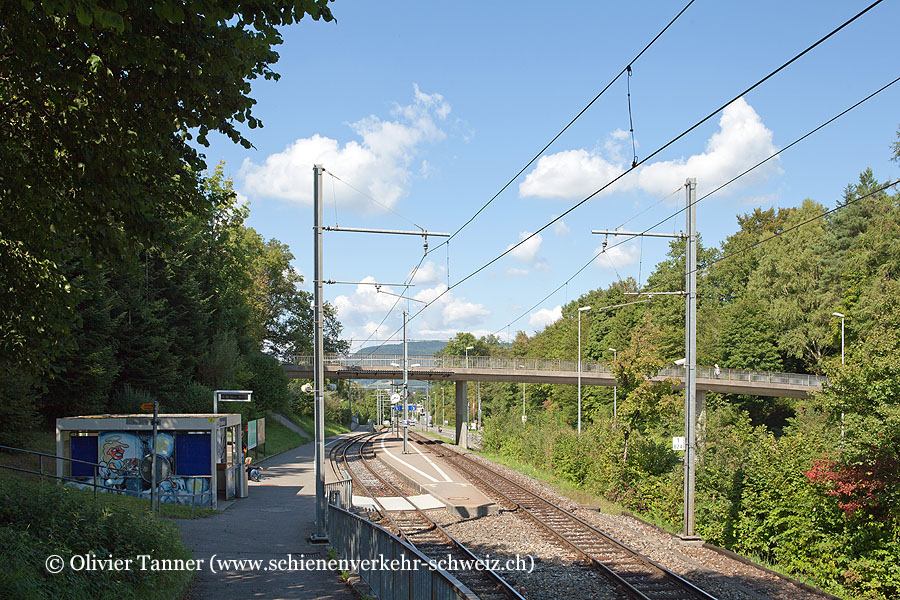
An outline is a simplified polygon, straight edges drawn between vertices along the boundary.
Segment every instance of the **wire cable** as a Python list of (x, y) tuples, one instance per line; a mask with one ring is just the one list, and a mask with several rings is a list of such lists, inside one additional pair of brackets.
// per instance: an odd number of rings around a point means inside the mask
[[(370, 335), (360, 344), (361, 348), (363, 345), (372, 341), (373, 336), (376, 335), (378, 330), (392, 313), (402, 297), (398, 296), (391, 307)], [(427, 254), (424, 253), (418, 264), (413, 268), (408, 277), (404, 282), (403, 286), (406, 291), (411, 286), (409, 286), (418, 270), (421, 266)], [(384, 341), (367, 355), (366, 357), (372, 356), (375, 352), (396, 335), (399, 329), (388, 336), (388, 339)]]
[[(639, 161), (637, 165), (645, 163), (712, 118), (738, 99), (752, 91), (792, 64), (831, 37), (861, 17), (884, 0), (877, 0), (846, 21), (743, 91), (732, 98), (660, 147), (645, 158)], [(473, 277), (557, 222), (617, 182), (636, 169), (631, 169), (622, 173), (538, 229), (455, 283), (430, 302), (429, 305), (451, 290)], [(414, 318), (429, 306), (425, 306), (410, 318)]]
[(632, 168), (637, 167), (637, 160), (635, 139), (632, 114), (630, 86), (630, 82), (632, 75), (632, 69), (630, 64), (627, 68), (627, 100), (629, 120), (630, 130), (633, 152)]
[[(646, 157), (638, 162), (638, 166), (648, 161), (712, 118), (733, 102), (752, 91), (773, 77), (854, 22), (885, 0), (876, 0), (874, 2), (848, 19), (812, 44), (747, 88), (661, 146)], [(560, 214), (516, 244), (512, 245), (507, 249), (483, 265), (454, 283), (407, 319), (407, 323), (415, 318), (446, 294), (487, 268), (541, 232), (545, 230), (617, 182), (629, 173), (634, 172), (634, 168), (620, 174), (604, 185)], [(463, 228), (459, 228), (446, 242)], [(473, 220), (473, 216), (463, 227)]]
[[(899, 76), (877, 90), (832, 117), (777, 151), (696, 200), (692, 206), (711, 196), (787, 150), (798, 144), (889, 88), (900, 81)], [(531, 312), (563, 287), (567, 285), (603, 253), (599, 252), (592, 256), (589, 260), (561, 285), (551, 292), (530, 309), (509, 323), (506, 327), (510, 326)], [(687, 207), (683, 207), (664, 219), (645, 229), (640, 233), (646, 233), (665, 223), (685, 211)], [(633, 240), (635, 236), (625, 236), (623, 239), (612, 244), (607, 249), (611, 249)], [(653, 208), (682, 190), (680, 188), (662, 200), (653, 205)], [(620, 228), (636, 217), (631, 218), (616, 229)], [(657, 289), (661, 284), (648, 289)]]
[[(740, 249), (717, 258), (710, 261), (701, 269), (699, 266), (685, 275), (693, 273), (699, 273), (703, 270), (707, 270), (714, 265), (727, 259), (744, 253), (765, 243), (780, 237), (786, 233), (799, 229), (799, 228), (845, 208), (850, 205), (873, 196), (884, 191), (889, 188), (900, 184), (900, 179), (897, 179), (874, 190), (869, 193), (846, 202), (781, 231), (776, 232), (772, 235), (766, 238), (759, 240)], [(675, 280), (670, 278), (652, 287), (641, 291), (641, 293), (648, 293)], [(679, 275), (678, 279), (680, 280), (684, 277)]]
[(445, 241), (438, 245), (435, 249), (441, 245), (447, 244), (472, 222), (497, 198), (554, 143), (625, 73), (630, 70), (632, 65), (657, 41), (694, 2), (694, 0), (690, 0), (669, 22), (614, 78), (583, 108), (536, 154), (505, 184)]
[(375, 199), (370, 195), (362, 191), (348, 182), (342, 179), (338, 176), (327, 169), (323, 170), (335, 179), (343, 183), (364, 197), (379, 205), (393, 213), (397, 216), (424, 232), (426, 230), (388, 205)]
[[(900, 82), (900, 77), (897, 77), (852, 105), (819, 125), (772, 154), (700, 197), (691, 204), (692, 207), (759, 167), (808, 138), (892, 86)], [(683, 213), (687, 209), (686, 205), (642, 232), (646, 233)], [(635, 237), (631, 236), (613, 244), (610, 248), (626, 243)]]

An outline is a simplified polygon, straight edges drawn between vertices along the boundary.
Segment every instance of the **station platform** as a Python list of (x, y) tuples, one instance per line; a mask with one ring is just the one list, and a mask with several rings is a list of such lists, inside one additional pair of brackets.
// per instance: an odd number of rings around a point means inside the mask
[(391, 468), (405, 481), (423, 494), (429, 494), (438, 500), (453, 513), (462, 518), (467, 518), (491, 515), (498, 513), (498, 506), (450, 465), (435, 455), (427, 445), (415, 443), (411, 438), (407, 441), (409, 453), (404, 455), (402, 438), (387, 432), (374, 437), (372, 446), (377, 456)]

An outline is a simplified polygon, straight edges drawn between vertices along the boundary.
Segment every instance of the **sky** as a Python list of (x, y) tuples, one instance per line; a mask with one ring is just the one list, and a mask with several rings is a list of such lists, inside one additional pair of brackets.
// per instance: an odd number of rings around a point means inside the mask
[[(647, 237), (612, 247), (595, 259), (604, 240), (591, 229), (648, 230), (666, 233), (683, 231), (684, 185), (686, 177), (696, 178), (699, 198), (900, 76), (895, 41), (900, 2), (885, 1), (749, 93), (743, 91), (872, 3), (853, 1), (746, 2), (697, 0), (637, 60), (633, 60), (688, 1), (438, 2), (336, 0), (331, 5), (336, 24), (308, 20), (283, 30), (277, 82), (253, 82), (254, 114), (265, 127), (243, 131), (254, 147), (247, 150), (217, 135), (204, 150), (210, 167), (221, 161), (251, 211), (248, 223), (263, 236), (288, 243), (309, 291), (313, 277), (313, 164), (323, 164), (324, 225), (456, 233), (452, 239), (430, 236), (425, 257), (422, 237), (325, 231), (323, 279), (384, 284), (381, 290), (418, 299), (402, 301), (369, 285), (325, 285), (325, 299), (336, 305), (344, 336), (355, 349), (401, 338), (403, 309), (409, 310), (408, 339), (447, 339), (461, 331), (506, 338), (521, 330), (531, 335), (560, 317), (560, 307), (588, 292), (630, 276), (642, 283), (668, 250), (667, 239)], [(808, 197), (830, 208), (867, 167), (883, 182), (900, 179), (900, 165), (889, 160), (900, 122), (900, 82), (782, 154), (697, 204), (697, 227), (705, 246), (716, 246), (737, 230), (737, 216), (759, 208), (798, 206)], [(609, 88), (531, 165), (513, 179), (609, 83)], [(667, 147), (669, 142), (712, 113), (712, 117)], [(583, 271), (549, 298), (543, 299), (587, 264)], [(615, 77), (631, 63), (632, 75)], [(487, 207), (463, 227), (495, 195)]]

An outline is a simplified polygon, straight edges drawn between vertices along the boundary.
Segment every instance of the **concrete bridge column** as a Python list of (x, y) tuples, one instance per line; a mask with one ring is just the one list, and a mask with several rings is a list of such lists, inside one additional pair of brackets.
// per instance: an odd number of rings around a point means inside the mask
[(467, 433), (468, 429), (467, 416), (468, 412), (467, 389), (467, 381), (455, 381), (455, 388), (456, 427), (456, 444), (464, 449), (468, 449)]

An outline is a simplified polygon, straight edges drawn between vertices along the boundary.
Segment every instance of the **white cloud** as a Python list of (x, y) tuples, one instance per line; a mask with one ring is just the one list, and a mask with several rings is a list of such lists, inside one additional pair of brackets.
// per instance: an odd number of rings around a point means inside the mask
[(442, 314), (445, 323), (456, 323), (464, 325), (477, 323), (481, 321), (481, 317), (488, 315), (489, 311), (485, 309), (483, 305), (464, 301), (459, 299), (452, 299), (442, 308)]
[[(375, 285), (365, 285), (361, 284), (356, 286), (355, 291), (349, 295), (340, 295), (335, 298), (334, 303), (338, 312), (338, 316), (342, 323), (358, 324), (360, 318), (367, 318), (370, 313), (385, 313), (394, 305), (396, 297), (383, 293), (379, 293)], [(368, 276), (361, 281), (375, 283), (375, 278)], [(383, 290), (393, 293), (399, 293), (384, 285)]]
[(562, 310), (561, 305), (558, 305), (551, 309), (544, 308), (530, 314), (529, 319), (530, 326), (537, 330), (542, 329), (560, 319), (562, 315)]
[(446, 276), (446, 267), (436, 265), (433, 261), (427, 261), (418, 268), (413, 276), (411, 283), (419, 285), (435, 284)]
[[(606, 251), (600, 254), (594, 261), (595, 266), (607, 269), (621, 269), (636, 264), (640, 257), (640, 248), (633, 244), (626, 244), (618, 246), (613, 246), (610, 244)], [(596, 248), (594, 253), (600, 253), (602, 248)]]
[[(510, 256), (521, 262), (528, 264), (533, 263), (536, 259), (542, 242), (542, 238), (540, 234), (535, 235), (510, 252)], [(532, 235), (530, 232), (521, 232), (519, 235), (520, 242)], [(506, 247), (508, 251), (515, 246), (515, 244), (511, 244)]]
[(556, 222), (554, 226), (554, 233), (558, 236), (565, 236), (569, 234), (571, 230), (569, 226), (565, 223), (564, 219)]
[[(763, 123), (758, 114), (742, 97), (723, 110), (719, 123), (719, 129), (708, 141), (705, 152), (682, 159), (654, 163), (641, 168), (638, 174), (638, 185), (642, 190), (659, 195), (667, 194), (684, 182), (687, 177), (696, 177), (700, 186), (707, 190), (713, 189), (774, 153), (773, 134)], [(731, 191), (759, 183), (782, 171), (774, 159), (743, 177), (722, 192)]]
[(520, 268), (511, 267), (504, 270), (505, 274), (512, 276), (525, 276), (529, 274), (529, 270)]
[(534, 170), (527, 175), (519, 187), (520, 196), (525, 197), (532, 196), (536, 197), (561, 199), (584, 198), (609, 182), (624, 171), (622, 166), (610, 162), (595, 151), (580, 149), (565, 151), (541, 157)]
[[(711, 190), (776, 152), (772, 131), (767, 128), (757, 112), (741, 97), (724, 109), (719, 121), (719, 130), (709, 138), (704, 152), (684, 158), (645, 164), (603, 192), (608, 194), (613, 190), (637, 190), (661, 196), (667, 195), (683, 183), (687, 177), (697, 177), (699, 189)], [(628, 133), (617, 129), (610, 134), (602, 149), (587, 150), (583, 149), (568, 150), (542, 157), (519, 187), (520, 195), (571, 200), (584, 198), (607, 184), (629, 167), (631, 158), (622, 145)], [(722, 191), (726, 193), (758, 184), (781, 172), (776, 159), (756, 169)]]
[(433, 304), (417, 317), (420, 322), (417, 326), (420, 331), (424, 329), (433, 330), (447, 329), (453, 327), (466, 327), (480, 323), (483, 317), (489, 315), (490, 311), (481, 304), (469, 302), (462, 298), (458, 298), (451, 292), (445, 292), (448, 287), (444, 284), (440, 284), (434, 287), (422, 290), (416, 293), (414, 297), (419, 300)]
[[(261, 166), (245, 158), (238, 175), (243, 182), (242, 192), (249, 196), (271, 197), (308, 205), (312, 205), (312, 165), (319, 164), (386, 206), (392, 206), (408, 192), (412, 161), (425, 143), (442, 140), (446, 135), (436, 122), (445, 120), (451, 109), (440, 94), (425, 94), (415, 84), (413, 104), (395, 107), (391, 112), (395, 120), (388, 120), (372, 115), (349, 125), (360, 140), (349, 141), (342, 146), (337, 140), (317, 135), (299, 139), (279, 153), (269, 155)], [(324, 196), (326, 202), (371, 212), (385, 209), (342, 183), (336, 182), (334, 186), (325, 185)], [(424, 161), (421, 171), (426, 175), (430, 170)]]

